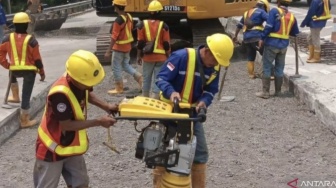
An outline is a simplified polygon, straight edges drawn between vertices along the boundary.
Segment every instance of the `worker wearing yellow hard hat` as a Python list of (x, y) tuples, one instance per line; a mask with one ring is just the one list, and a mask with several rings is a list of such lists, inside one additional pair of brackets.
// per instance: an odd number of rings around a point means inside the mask
[(120, 94), (124, 92), (124, 87), (122, 73), (124, 71), (132, 76), (136, 82), (138, 82), (141, 91), (143, 79), (142, 75), (131, 66), (129, 62), (130, 60), (130, 53), (132, 46), (132, 42), (134, 41), (132, 33), (133, 27), (133, 19), (130, 14), (125, 12), (125, 9), (127, 5), (127, 0), (114, 0), (113, 4), (115, 12), (119, 14), (113, 23), (111, 34), (111, 38), (109, 46), (106, 50), (104, 57), (106, 61), (111, 61), (111, 65), (115, 84), (115, 88), (107, 91), (110, 94)]
[(38, 135), (36, 143), (36, 159), (34, 169), (34, 187), (47, 187), (54, 188), (58, 187), (60, 177), (63, 176), (67, 187), (89, 187), (89, 179), (83, 154), (88, 150), (89, 142), (87, 135), (87, 128), (101, 126), (107, 128), (113, 125), (116, 121), (113, 117), (106, 115), (93, 119), (89, 120), (87, 114), (88, 102), (95, 105), (103, 110), (103, 113), (113, 113), (118, 111), (118, 106), (114, 104), (109, 104), (95, 96), (92, 87), (100, 83), (105, 78), (105, 72), (98, 59), (93, 53), (85, 50), (78, 50), (70, 55), (66, 63), (66, 71), (52, 86), (48, 94), (45, 110), (38, 131)]
[[(34, 88), (36, 73), (40, 74), (41, 78), (40, 80), (44, 82), (45, 76), (44, 69), (39, 49), (39, 45), (35, 37), (31, 35), (27, 34), (27, 30), (30, 19), (28, 15), (23, 12), (19, 12), (14, 15), (13, 19), (13, 23), (16, 31), (5, 36), (0, 47), (0, 53), (1, 65), (10, 71), (10, 88), (13, 96), (8, 97), (7, 101), (14, 103), (21, 103), (20, 118), (21, 128), (31, 127), (37, 124), (37, 120), (31, 120), (29, 111), (30, 109), (30, 100), (33, 89)], [(20, 98), (19, 89), (19, 84), (17, 80), (18, 77), (23, 77), (22, 100), (21, 102)], [(8, 54), (9, 59), (6, 58)]]
[(264, 29), (259, 42), (259, 48), (264, 47), (264, 51), (262, 60), (263, 64), (262, 89), (262, 91), (256, 93), (256, 96), (262, 98), (266, 99), (270, 98), (270, 80), (273, 63), (274, 61), (274, 83), (275, 91), (274, 96), (280, 96), (283, 79), (285, 63), (287, 48), (289, 44), (289, 36), (296, 36), (299, 32), (297, 21), (294, 15), (289, 11), (288, 7), (292, 0), (278, 0), (278, 7), (271, 9), (269, 13), (269, 18)]
[(320, 35), (322, 29), (326, 26), (327, 22), (332, 16), (330, 12), (331, 8), (330, 0), (312, 0), (310, 7), (307, 12), (306, 16), (300, 25), (300, 27), (304, 28), (306, 26), (310, 28), (310, 32), (308, 36), (308, 42), (309, 56), (307, 60), (307, 63), (319, 63), (321, 59), (321, 55), (320, 57), (321, 52)]
[(137, 29), (137, 40), (138, 38), (137, 47), (137, 63), (142, 66), (143, 80), (142, 95), (146, 97), (151, 97), (159, 100), (160, 89), (155, 85), (155, 79), (162, 66), (164, 62), (170, 54), (170, 40), (169, 27), (165, 22), (160, 20), (160, 14), (163, 9), (162, 5), (158, 0), (154, 0), (149, 3), (148, 8), (149, 14), (149, 18), (142, 21), (138, 24)]
[[(176, 98), (182, 102), (190, 104), (195, 107), (196, 113), (198, 113), (200, 108), (207, 108), (210, 106), (215, 95), (219, 90), (219, 67), (222, 66), (226, 67), (230, 65), (230, 60), (233, 54), (234, 45), (230, 37), (224, 34), (217, 33), (207, 37), (204, 45), (199, 46), (197, 49), (189, 48), (183, 49), (173, 52), (162, 67), (158, 75), (156, 84), (162, 92), (161, 100), (171, 102)], [(192, 131), (197, 139), (197, 145), (191, 173), (192, 185), (197, 185), (197, 187), (204, 188), (206, 180), (205, 173), (209, 155), (202, 122), (194, 122)], [(189, 114), (193, 114), (191, 110)]]
[(268, 17), (269, 8), (269, 4), (267, 0), (259, 0), (256, 5), (256, 6), (246, 11), (243, 15), (240, 21), (237, 25), (236, 31), (233, 39), (235, 42), (239, 42), (237, 38), (240, 31), (243, 30), (243, 41), (246, 47), (247, 51), (247, 71), (250, 79), (254, 79), (256, 74), (254, 70), (255, 64), (255, 60), (257, 56), (258, 51), (262, 56), (263, 52), (263, 48), (258, 49), (258, 42), (261, 38), (261, 34), (264, 28), (263, 23), (267, 21)]

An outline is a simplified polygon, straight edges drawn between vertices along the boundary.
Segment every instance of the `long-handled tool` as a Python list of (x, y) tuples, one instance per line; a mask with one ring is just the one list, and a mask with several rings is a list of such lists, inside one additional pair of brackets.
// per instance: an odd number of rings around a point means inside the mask
[(11, 85), (12, 71), (9, 71), (9, 78), (7, 88), (4, 99), (3, 103), (1, 107), (7, 109), (11, 109), (15, 107), (10, 105), (8, 103), (8, 98)]
[(296, 36), (295, 38), (295, 44), (294, 48), (295, 52), (295, 60), (296, 66), (295, 75), (294, 75), (290, 77), (296, 78), (300, 78), (301, 76), (299, 73), (299, 64), (298, 62), (300, 58), (302, 64), (304, 65), (301, 58), (300, 57), (298, 51), (298, 40)]
[(104, 142), (102, 143), (113, 151), (117, 153), (118, 154), (119, 154), (121, 153), (117, 150), (115, 145), (113, 144), (111, 134), (111, 128), (109, 128), (111, 127), (107, 128), (107, 136), (108, 134), (107, 138), (107, 142)]
[(228, 67), (225, 67), (224, 75), (223, 76), (221, 82), (219, 91), (218, 96), (218, 100), (222, 101), (227, 102), (233, 101), (235, 98), (235, 96), (225, 96), (222, 98), (221, 99), (221, 94), (223, 89), (226, 76), (228, 69)]

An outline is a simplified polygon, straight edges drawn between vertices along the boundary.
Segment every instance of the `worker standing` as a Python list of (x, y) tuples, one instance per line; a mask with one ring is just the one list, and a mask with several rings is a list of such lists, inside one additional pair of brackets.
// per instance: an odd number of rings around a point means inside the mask
[(134, 40), (132, 35), (133, 23), (133, 19), (131, 15), (125, 12), (125, 8), (127, 5), (127, 0), (114, 0), (113, 3), (115, 10), (118, 14), (118, 16), (113, 23), (113, 25), (110, 44), (105, 54), (105, 59), (111, 59), (111, 51), (113, 51), (112, 56), (111, 65), (112, 63), (112, 70), (114, 78), (115, 85), (115, 89), (107, 91), (110, 94), (118, 94), (123, 93), (123, 81), (122, 74), (123, 70), (129, 74), (133, 76), (142, 89), (143, 76), (138, 72), (129, 64), (130, 60), (130, 51), (132, 47), (131, 44)]
[(320, 34), (321, 30), (326, 26), (326, 21), (332, 17), (330, 13), (331, 6), (330, 5), (330, 0), (313, 0), (311, 3), (310, 8), (309, 8), (305, 18), (302, 22), (300, 26), (302, 28), (306, 26), (310, 28), (310, 32), (308, 36), (308, 42), (309, 56), (307, 60), (307, 63), (316, 63), (320, 62), (321, 58), (320, 57), (321, 52), (320, 39)]
[[(188, 48), (173, 52), (166, 61), (158, 75), (156, 84), (162, 92), (161, 100), (166, 101), (172, 101), (176, 98), (185, 103), (188, 103), (197, 108), (196, 109), (197, 114), (200, 108), (206, 108), (210, 106), (215, 95), (218, 91), (219, 79), (219, 67), (222, 66), (226, 67), (229, 66), (233, 51), (234, 46), (232, 40), (227, 35), (221, 34), (214, 34), (207, 37), (206, 44), (198, 47), (198, 49)], [(206, 180), (206, 164), (208, 160), (208, 150), (205, 136), (203, 126), (201, 122), (194, 122), (193, 132), (197, 139), (196, 150), (191, 172), (192, 184), (192, 188), (204, 188)], [(161, 175), (164, 171), (157, 169), (158, 170), (154, 174), (154, 182), (160, 182)]]
[(36, 188), (57, 188), (61, 174), (62, 175), (68, 187), (89, 187), (89, 179), (83, 154), (87, 151), (89, 145), (87, 135), (87, 128), (99, 126), (107, 128), (113, 125), (116, 121), (112, 116), (106, 115), (93, 119), (87, 119), (88, 102), (102, 109), (109, 114), (117, 112), (119, 107), (115, 104), (109, 104), (99, 99), (93, 92), (93, 87), (101, 82), (105, 76), (105, 72), (98, 59), (93, 53), (83, 50), (79, 50), (70, 55), (66, 63), (66, 73), (59, 78), (53, 85), (50, 90), (47, 97), (45, 111), (40, 125), (38, 129), (38, 137), (36, 143), (36, 159), (34, 169), (34, 184)]
[(275, 62), (274, 72), (275, 76), (274, 80), (275, 90), (275, 96), (281, 95), (281, 89), (283, 81), (283, 78), (287, 48), (289, 44), (289, 36), (296, 36), (299, 32), (297, 21), (293, 14), (287, 9), (292, 0), (278, 0), (278, 7), (271, 9), (265, 28), (263, 31), (261, 39), (259, 42), (259, 47), (264, 46), (264, 51), (262, 60), (263, 64), (262, 91), (256, 93), (256, 96), (261, 98), (268, 99), (270, 96), (270, 81), (272, 65), (273, 61)]
[[(28, 15), (23, 12), (19, 12), (14, 15), (13, 21), (15, 28), (15, 32), (8, 34), (10, 35), (5, 36), (0, 47), (0, 57), (1, 65), (5, 68), (10, 70), (12, 74), (10, 74), (12, 97), (8, 97), (8, 102), (20, 103), (19, 90), (17, 79), (19, 77), (23, 77), (22, 99), (21, 106), (21, 113), (20, 117), (21, 127), (24, 128), (33, 126), (38, 122), (35, 120), (30, 120), (29, 110), (30, 108), (30, 100), (35, 81), (36, 73), (40, 74), (40, 81), (44, 81), (45, 77), (44, 69), (39, 49), (39, 45), (36, 39), (32, 35), (27, 34), (27, 30), (30, 20)], [(9, 61), (8, 63), (6, 56), (9, 55)]]
[(259, 0), (254, 8), (252, 8), (245, 12), (239, 23), (237, 24), (237, 28), (234, 36), (233, 39), (234, 42), (237, 42), (237, 37), (241, 29), (243, 29), (243, 41), (246, 46), (247, 50), (247, 59), (248, 57), (247, 67), (248, 73), (250, 78), (253, 79), (256, 77), (254, 71), (254, 63), (256, 58), (257, 52), (258, 50), (261, 55), (263, 54), (263, 48), (259, 49), (258, 47), (258, 43), (261, 38), (261, 34), (264, 28), (263, 23), (267, 21), (268, 17), (268, 13), (270, 8), (267, 0)]
[[(158, 73), (162, 65), (169, 55), (170, 51), (170, 40), (169, 29), (168, 25), (158, 19), (163, 8), (162, 4), (158, 0), (154, 0), (148, 5), (148, 10), (150, 13), (150, 18), (141, 22), (138, 27), (138, 33), (137, 31), (138, 39), (138, 43), (137, 47), (138, 49), (137, 56), (137, 60), (138, 64), (142, 64), (143, 82), (142, 95), (149, 98), (151, 88), (152, 86), (152, 98), (159, 99), (159, 89), (155, 84), (155, 80)], [(141, 57), (142, 53), (143, 55), (142, 59)]]

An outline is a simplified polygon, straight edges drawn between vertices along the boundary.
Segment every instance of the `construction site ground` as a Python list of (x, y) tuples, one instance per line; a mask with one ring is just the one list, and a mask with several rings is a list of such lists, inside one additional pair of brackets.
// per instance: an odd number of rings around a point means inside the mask
[[(336, 70), (335, 65), (325, 64), (305, 64), (302, 73), (302, 78), (288, 82), (296, 93), (303, 93), (306, 97), (291, 94), (288, 87), (283, 87), (284, 95), (280, 97), (272, 97), (267, 100), (256, 98), (254, 94), (261, 89), (261, 79), (250, 80), (247, 75), (246, 61), (235, 61), (229, 68), (222, 96), (235, 96), (235, 100), (231, 102), (226, 102), (215, 99), (208, 110), (207, 120), (204, 124), (210, 154), (207, 173), (207, 187), (212, 188), (280, 188), (289, 187), (287, 183), (298, 178), (300, 182), (305, 181), (335, 181), (336, 145), (334, 132), (335, 119), (323, 117), (324, 112), (317, 106), (311, 105), (317, 102), (321, 104), (323, 108), (328, 110), (328, 117), (334, 117), (333, 109), (328, 106), (335, 106), (335, 83), (331, 81), (336, 78)], [(102, 127), (89, 128), (88, 133), (90, 140), (90, 148), (85, 155), (90, 181), (90, 187), (99, 188), (126, 188), (152, 187), (151, 169), (146, 168), (143, 162), (135, 158), (135, 148), (137, 139), (139, 135), (134, 129), (133, 122), (125, 121), (119, 121), (112, 129), (113, 140), (121, 154), (116, 154), (102, 144), (107, 138), (107, 130)], [(62, 29), (48, 34), (37, 33), (47, 77), (45, 82), (36, 81), (32, 99), (38, 120), (42, 115), (41, 107), (44, 103), (47, 89), (63, 72), (66, 59), (74, 51), (80, 49), (95, 51), (95, 35), (100, 25), (112, 18), (98, 18), (93, 11), (67, 20)], [(0, 151), (0, 188), (20, 188), (33, 187), (33, 170), (35, 158), (35, 143), (37, 135), (37, 126), (29, 129), (19, 129), (7, 138), (1, 140)], [(111, 96), (105, 92), (113, 87), (112, 72), (110, 66), (104, 66), (107, 76), (102, 83), (94, 88), (94, 92), (100, 97), (108, 102), (119, 103), (126, 95)], [(7, 129), (18, 129), (18, 123), (17, 108), (8, 110), (0, 109), (0, 122), (7, 122)], [(287, 81), (294, 72), (294, 51), (289, 48), (286, 64)], [(124, 81), (130, 92), (137, 94), (138, 86), (131, 76), (124, 74)], [(88, 112), (89, 119), (103, 115), (105, 112), (91, 105)], [(0, 88), (0, 93), (5, 93), (8, 72), (3, 69), (0, 73), (0, 78), (4, 80)], [(143, 127), (147, 125), (149, 121), (141, 121), (138, 126)], [(4, 138), (5, 131), (0, 130), (0, 138)], [(62, 178), (59, 187), (66, 187)], [(301, 57), (306, 60), (306, 55), (300, 52)], [(142, 67), (133, 65), (140, 71)], [(273, 81), (271, 92), (274, 92)], [(18, 80), (21, 85), (23, 80)]]

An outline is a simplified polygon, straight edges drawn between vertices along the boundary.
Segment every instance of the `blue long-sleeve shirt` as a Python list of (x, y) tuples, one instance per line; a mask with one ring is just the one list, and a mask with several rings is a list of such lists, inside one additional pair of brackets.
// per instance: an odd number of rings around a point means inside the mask
[[(166, 61), (162, 67), (157, 77), (156, 84), (163, 94), (165, 98), (169, 99), (171, 95), (174, 91), (181, 94), (186, 76), (187, 65), (188, 59), (188, 54), (187, 49), (182, 49), (172, 53)], [(197, 50), (196, 67), (195, 69), (194, 80), (192, 100), (192, 103), (203, 101), (207, 107), (211, 104), (215, 94), (218, 92), (218, 88), (219, 76), (218, 76), (211, 82), (203, 87), (202, 86), (202, 79), (199, 72), (199, 66), (203, 66), (205, 78), (207, 80), (209, 79), (212, 73), (216, 72), (214, 68), (208, 68), (204, 66), (200, 56), (199, 50), (205, 46), (200, 46)]]
[(3, 8), (1, 4), (0, 5), (0, 25), (2, 25), (6, 24), (7, 20), (6, 15)]
[[(264, 41), (264, 45), (266, 46), (270, 46), (281, 49), (284, 48), (288, 47), (289, 43), (289, 39), (283, 39), (271, 37), (269, 37), (269, 34), (272, 32), (276, 32), (280, 29), (281, 21), (280, 19), (277, 19), (280, 14), (280, 13), (277, 8), (272, 8), (270, 12), (269, 11), (269, 16), (267, 20), (267, 23), (263, 31), (262, 36), (262, 40)], [(291, 36), (297, 36), (295, 35), (299, 34), (299, 30), (296, 18), (294, 17), (295, 20), (294, 21), (293, 25), (289, 34)], [(279, 8), (282, 8), (284, 12), (288, 12), (287, 7), (280, 6), (282, 7)]]
[[(268, 14), (264, 9), (255, 7), (257, 8), (253, 13), (250, 18), (253, 23), (257, 26), (262, 26), (264, 21), (266, 21), (268, 18)], [(245, 41), (251, 39), (253, 39), (260, 40), (262, 32), (261, 30), (246, 30), (243, 34), (243, 40)], [(245, 21), (244, 17), (243, 15), (240, 21), (237, 25), (237, 28), (242, 29)]]
[[(302, 22), (300, 26), (303, 27), (308, 26), (306, 27), (315, 28), (322, 28), (326, 26), (327, 20), (318, 20), (314, 21), (312, 18), (313, 16), (317, 16), (318, 17), (322, 15), (324, 11), (324, 4), (323, 0), (313, 0), (311, 3), (310, 7), (305, 18)], [(329, 1), (329, 8), (331, 11), (331, 7), (330, 0)]]

